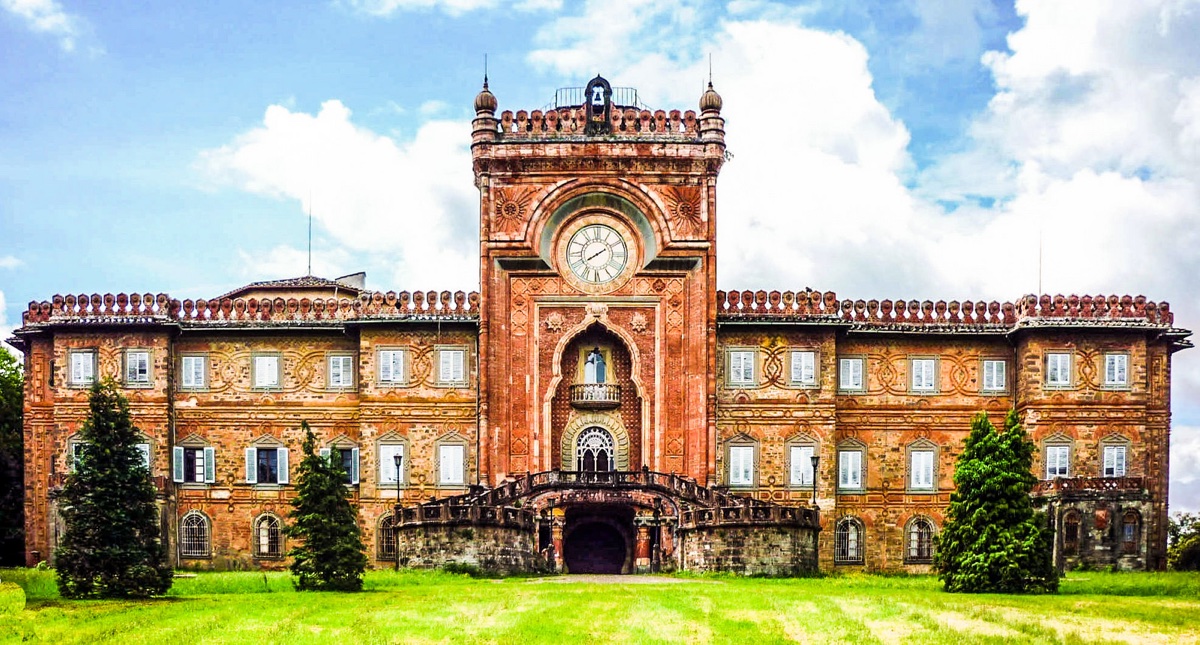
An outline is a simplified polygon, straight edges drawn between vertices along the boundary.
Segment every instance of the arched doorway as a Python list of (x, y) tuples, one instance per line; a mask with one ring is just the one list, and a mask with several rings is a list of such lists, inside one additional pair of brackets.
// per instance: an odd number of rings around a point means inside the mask
[(613, 436), (604, 429), (597, 426), (586, 428), (579, 436), (576, 447), (576, 471), (597, 472), (610, 471), (615, 469), (614, 448)]
[(611, 523), (600, 521), (589, 521), (576, 526), (564, 545), (564, 560), (569, 573), (622, 574), (626, 560), (628, 549), (624, 536)]

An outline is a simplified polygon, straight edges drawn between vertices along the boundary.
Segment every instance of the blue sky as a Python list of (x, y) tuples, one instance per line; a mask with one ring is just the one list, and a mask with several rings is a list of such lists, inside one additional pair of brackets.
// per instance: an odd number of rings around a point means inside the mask
[[(719, 281), (722, 288), (816, 288), (855, 298), (1012, 299), (1038, 288), (1038, 239), (1044, 250), (1040, 280), (1048, 293), (1139, 293), (1171, 303), (1181, 327), (1200, 327), (1200, 218), (1200, 0), (1082, 0), (1056, 3), (910, 0), (895, 2), (691, 2), (527, 0), (354, 0), (300, 3), (0, 1), (0, 335), (17, 325), (27, 302), (66, 292), (165, 291), (177, 297), (212, 297), (248, 281), (305, 274), (307, 211), (314, 215), (314, 273), (328, 277), (366, 269), (369, 287), (381, 289), (476, 288), (477, 204), (469, 163), (469, 119), (488, 54), (491, 86), (504, 110), (546, 106), (557, 87), (582, 85), (596, 73), (637, 90), (655, 108), (694, 108), (712, 61), (714, 84), (724, 97), (730, 151), (720, 184)], [(1172, 507), (1200, 510), (1200, 350), (1175, 357)]]

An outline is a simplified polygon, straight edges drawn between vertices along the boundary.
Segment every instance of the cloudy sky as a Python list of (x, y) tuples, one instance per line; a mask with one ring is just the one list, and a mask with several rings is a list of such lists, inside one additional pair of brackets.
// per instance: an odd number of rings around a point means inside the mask
[[(599, 72), (655, 108), (694, 108), (709, 70), (724, 100), (731, 160), (720, 179), (719, 281), (721, 288), (816, 288), (855, 298), (1014, 299), (1041, 286), (1047, 293), (1138, 294), (1171, 302), (1179, 326), (1200, 326), (1200, 0), (958, 1), (672, 2), (632, 0), (352, 0), (291, 3), (0, 0), (0, 335), (12, 329), (28, 301), (66, 292), (165, 291), (177, 297), (212, 297), (248, 281), (305, 274), (308, 211), (314, 218), (313, 273), (330, 277), (366, 269), (369, 287), (381, 289), (476, 288), (477, 210), (468, 151), (472, 99), (480, 86), (485, 52), (501, 109), (539, 109), (552, 101), (556, 87), (580, 86)], [(1171, 507), (1200, 511), (1200, 349), (1176, 355)]]

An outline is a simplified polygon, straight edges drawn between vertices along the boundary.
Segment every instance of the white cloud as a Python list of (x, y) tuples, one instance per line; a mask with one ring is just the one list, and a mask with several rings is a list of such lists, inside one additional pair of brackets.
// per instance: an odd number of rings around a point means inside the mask
[(0, 0), (0, 7), (24, 20), (29, 28), (36, 33), (44, 33), (58, 38), (60, 47), (67, 52), (73, 52), (83, 31), (81, 18), (65, 11), (61, 5), (54, 0)]
[(24, 263), (22, 260), (12, 255), (6, 255), (4, 256), (0, 256), (0, 269), (13, 269), (23, 265)]
[(7, 323), (6, 312), (6, 302), (4, 292), (0, 290), (0, 350), (7, 350), (15, 356), (21, 358), (21, 353), (4, 341), (11, 337), (14, 327)]
[(412, 141), (399, 142), (353, 124), (350, 110), (335, 99), (324, 103), (316, 116), (274, 105), (267, 109), (262, 125), (238, 136), (231, 144), (201, 153), (201, 165), (215, 180), (256, 193), (300, 201), (334, 241), (350, 252), (389, 258), (398, 275), (398, 288), (471, 288), (478, 284), (476, 257), (478, 247), (477, 200), (469, 151), (469, 123), (431, 120), (422, 125)]
[(1177, 426), (1172, 429), (1170, 467), (1170, 512), (1200, 512), (1200, 426)]
[[(480, 9), (492, 9), (503, 5), (499, 0), (341, 0), (341, 4), (345, 5), (355, 11), (374, 16), (390, 16), (396, 12), (439, 9), (452, 17)], [(523, 0), (512, 5), (513, 9), (519, 11), (535, 11), (556, 10), (561, 7), (561, 0)]]
[[(284, 245), (279, 245), (264, 252), (254, 252), (243, 249), (238, 250), (238, 273), (247, 282), (295, 277), (310, 274), (308, 268), (309, 258), (307, 250)], [(334, 248), (312, 252), (312, 275), (331, 279), (358, 271), (361, 260), (343, 248)]]

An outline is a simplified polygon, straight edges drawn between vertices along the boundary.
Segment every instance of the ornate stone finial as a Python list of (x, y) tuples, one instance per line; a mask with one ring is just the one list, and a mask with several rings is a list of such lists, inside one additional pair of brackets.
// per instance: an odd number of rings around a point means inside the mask
[(711, 110), (718, 112), (722, 109), (723, 101), (721, 97), (715, 90), (710, 79), (708, 83), (707, 89), (703, 94), (699, 102), (699, 107), (702, 112)]
[(497, 97), (488, 89), (488, 82), (487, 75), (485, 74), (482, 88), (475, 98), (474, 103), (474, 107), (477, 113), (484, 112), (490, 113), (494, 112), (498, 105)]

